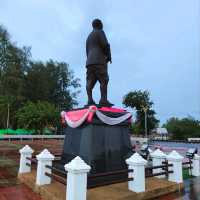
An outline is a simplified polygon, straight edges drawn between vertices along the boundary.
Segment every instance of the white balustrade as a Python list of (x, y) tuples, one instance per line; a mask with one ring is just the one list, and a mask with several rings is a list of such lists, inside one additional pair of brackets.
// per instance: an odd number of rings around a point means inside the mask
[(128, 163), (128, 168), (133, 170), (134, 171), (129, 173), (129, 178), (133, 178), (133, 180), (128, 182), (128, 186), (129, 190), (133, 191), (134, 192), (144, 192), (145, 190), (145, 166), (147, 163), (147, 161), (141, 157), (138, 153), (134, 153), (131, 157), (126, 160), (127, 165)]
[(191, 173), (192, 171), (192, 176), (200, 176), (200, 156), (197, 154), (195, 154), (192, 160), (192, 166)]
[(38, 162), (37, 164), (37, 168), (36, 183), (37, 185), (41, 185), (50, 184), (51, 182), (51, 178), (49, 176), (45, 175), (46, 172), (50, 174), (52, 170), (46, 167), (46, 165), (51, 166), (52, 166), (52, 161), (53, 161), (55, 157), (46, 149), (44, 149), (40, 154), (36, 156)]
[(90, 171), (91, 167), (84, 162), (81, 158), (77, 156), (76, 158), (75, 158), (70, 162), (64, 166), (65, 170), (68, 172), (67, 177), (66, 198), (68, 200), (86, 200), (87, 186), (87, 173)]
[(32, 158), (32, 155), (34, 151), (30, 146), (27, 145), (25, 146), (21, 149), (19, 150), (20, 154), (20, 163), (19, 170), (19, 174), (24, 173), (25, 173), (31, 172), (31, 160), (26, 159), (28, 158)]
[[(162, 164), (166, 159), (166, 154), (161, 151), (160, 149), (156, 149), (153, 153), (150, 154), (152, 158), (152, 161), (153, 167), (156, 166), (164, 165)], [(158, 169), (153, 169), (153, 173), (161, 173), (165, 171), (160, 168), (156, 168)], [(163, 178), (166, 176), (164, 175), (160, 175), (155, 177), (159, 178)]]
[(168, 180), (174, 182), (178, 183), (182, 183), (183, 181), (182, 166), (183, 156), (182, 156), (177, 152), (174, 150), (168, 155), (167, 156), (168, 163), (174, 165), (171, 167), (169, 167), (170, 172), (172, 169), (173, 173), (169, 173), (168, 178)]

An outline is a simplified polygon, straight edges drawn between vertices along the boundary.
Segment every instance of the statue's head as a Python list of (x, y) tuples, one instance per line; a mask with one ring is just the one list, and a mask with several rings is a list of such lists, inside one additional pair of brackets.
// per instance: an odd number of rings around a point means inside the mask
[(103, 29), (103, 24), (100, 19), (94, 19), (92, 23), (92, 27), (95, 29)]

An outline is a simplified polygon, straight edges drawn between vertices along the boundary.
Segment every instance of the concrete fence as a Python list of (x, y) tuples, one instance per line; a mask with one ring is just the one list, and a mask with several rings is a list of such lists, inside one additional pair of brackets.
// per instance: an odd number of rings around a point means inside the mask
[[(64, 168), (67, 174), (67, 180), (65, 179), (66, 191), (66, 200), (86, 200), (87, 188), (87, 175), (90, 171), (91, 167), (84, 162), (81, 158), (77, 156), (69, 163), (65, 164)], [(164, 161), (165, 162), (169, 163), (169, 169), (166, 169), (171, 172), (165, 176), (158, 176), (158, 178), (168, 178), (169, 181), (175, 182), (179, 184), (183, 182), (183, 173), (182, 175), (183, 163), (182, 165), (183, 158), (180, 154), (174, 151), (167, 155), (162, 152), (162, 151), (158, 149), (151, 153), (153, 166), (152, 167), (156, 169), (153, 170), (153, 174), (164, 174), (162, 167), (160, 169), (158, 165), (163, 165)], [(131, 157), (126, 160), (129, 169), (128, 173), (128, 177), (133, 179), (128, 180), (128, 189), (133, 192), (139, 193), (145, 191), (145, 168), (147, 161), (141, 157), (138, 153), (134, 153)], [(50, 153), (47, 149), (46, 149), (36, 156), (37, 162), (36, 185), (42, 186), (51, 183), (53, 177), (52, 170), (52, 163), (54, 159), (55, 161), (55, 156)], [(33, 150), (27, 145), (19, 151), (21, 155), (20, 160), (19, 174), (31, 172), (31, 161)], [(192, 160), (192, 176), (200, 176), (200, 157), (196, 154)]]
[(48, 139), (64, 139), (65, 137), (65, 135), (2, 135), (0, 138), (0, 140), (10, 140), (8, 141), (15, 140), (20, 140), (20, 141), (29, 139), (30, 140), (43, 139), (41, 140)]
[(190, 142), (200, 142), (200, 138), (188, 138), (187, 140)]

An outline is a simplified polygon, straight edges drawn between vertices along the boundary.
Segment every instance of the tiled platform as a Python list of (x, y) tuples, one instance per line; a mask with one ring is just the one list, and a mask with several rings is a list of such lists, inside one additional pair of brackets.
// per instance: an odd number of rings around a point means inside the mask
[[(133, 200), (150, 199), (154, 199), (159, 196), (171, 193), (182, 189), (184, 185), (180, 184), (180, 185), (161, 179), (155, 178), (148, 178), (146, 182), (146, 192), (142, 193), (135, 193), (128, 190), (128, 186), (127, 183), (114, 184), (109, 186), (100, 187), (93, 189), (88, 190), (87, 195), (87, 200), (130, 200), (135, 199)], [(49, 185), (47, 185), (40, 187), (35, 186), (35, 170), (31, 173), (23, 174), (18, 177), (20, 181), (26, 184), (31, 188), (37, 193), (41, 195), (42, 199), (47, 200), (65, 200), (65, 194), (66, 190), (65, 189), (66, 187), (60, 183), (56, 182), (53, 181), (53, 183)]]

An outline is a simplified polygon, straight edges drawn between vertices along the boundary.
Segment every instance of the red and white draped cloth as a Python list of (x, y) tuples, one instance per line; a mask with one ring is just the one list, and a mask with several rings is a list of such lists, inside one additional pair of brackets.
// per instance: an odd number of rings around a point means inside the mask
[[(85, 121), (89, 123), (91, 123), (95, 114), (103, 123), (110, 125), (115, 125), (120, 123), (128, 119), (131, 119), (132, 116), (131, 113), (129, 113), (122, 109), (116, 108), (110, 108), (106, 107), (98, 108), (95, 106), (90, 106), (89, 108), (72, 111), (67, 112), (63, 111), (61, 113), (62, 123), (67, 123), (67, 125), (73, 128), (76, 128), (83, 124)], [(124, 114), (119, 117), (110, 117), (104, 114), (103, 111), (106, 112), (120, 113)]]

